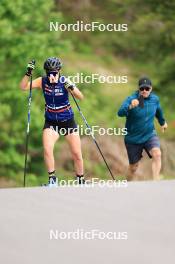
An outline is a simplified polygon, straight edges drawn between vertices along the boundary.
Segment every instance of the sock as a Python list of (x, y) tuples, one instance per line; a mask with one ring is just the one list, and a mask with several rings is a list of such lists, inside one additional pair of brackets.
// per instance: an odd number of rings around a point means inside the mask
[(54, 171), (48, 172), (49, 176), (50, 177), (55, 176), (55, 169)]
[(81, 184), (85, 184), (84, 175), (76, 175), (78, 183)]
[(48, 172), (49, 176), (49, 183), (56, 183), (56, 181), (55, 170), (51, 172)]

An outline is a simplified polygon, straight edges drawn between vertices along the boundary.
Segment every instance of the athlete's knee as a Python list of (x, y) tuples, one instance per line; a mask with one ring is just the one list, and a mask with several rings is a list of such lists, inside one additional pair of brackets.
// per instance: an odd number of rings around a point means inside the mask
[(79, 152), (72, 152), (72, 156), (74, 161), (82, 161), (82, 154)]
[(136, 164), (131, 164), (129, 165), (129, 169), (131, 173), (135, 173), (137, 171), (139, 164), (140, 163), (134, 163)]
[(155, 149), (157, 150), (153, 150), (152, 153), (152, 158), (155, 160), (160, 160), (161, 158), (161, 150), (159, 149)]
[(53, 155), (53, 148), (49, 146), (44, 146), (43, 148), (44, 152), (44, 156), (48, 156), (46, 157), (51, 156)]

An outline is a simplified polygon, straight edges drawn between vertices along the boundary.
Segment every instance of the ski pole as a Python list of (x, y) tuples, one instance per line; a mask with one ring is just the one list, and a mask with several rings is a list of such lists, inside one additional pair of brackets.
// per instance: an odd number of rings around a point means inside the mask
[[(24, 187), (26, 186), (26, 182), (27, 166), (28, 150), (29, 137), (30, 127), (30, 122), (31, 110), (32, 94), (32, 73), (31, 71), (30, 82), (30, 87), (28, 101), (28, 114), (27, 125), (26, 134), (25, 155), (24, 173), (24, 178), (23, 185)], [(35, 60), (32, 60), (33, 64), (35, 64)]]
[(71, 94), (76, 105), (80, 114), (82, 117), (87, 128), (90, 129), (91, 135), (92, 138), (96, 146), (100, 153), (107, 168), (113, 180), (115, 180), (114, 176), (104, 156), (95, 137), (92, 132), (92, 130), (88, 123), (87, 122), (87, 121), (81, 110), (81, 109), (77, 101), (72, 93)]

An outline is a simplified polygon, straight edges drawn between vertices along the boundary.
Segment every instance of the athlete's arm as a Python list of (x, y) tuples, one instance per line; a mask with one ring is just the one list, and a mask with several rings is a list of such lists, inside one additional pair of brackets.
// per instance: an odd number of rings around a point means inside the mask
[(75, 86), (73, 90), (69, 90), (69, 92), (73, 94), (75, 97), (76, 98), (80, 100), (82, 100), (84, 97), (81, 91), (76, 87)]
[(166, 122), (164, 116), (163, 111), (161, 107), (159, 100), (158, 102), (156, 112), (156, 114), (155, 115), (160, 125), (163, 126)]
[(163, 111), (161, 107), (160, 103), (158, 100), (158, 105), (156, 111), (156, 115), (155, 115), (162, 129), (162, 133), (163, 132), (168, 128), (168, 126), (164, 117)]
[[(20, 88), (24, 91), (29, 90), (30, 88), (30, 83), (29, 79), (30, 77), (26, 75), (25, 75), (21, 81), (20, 86)], [(40, 77), (32, 81), (32, 90), (33, 88), (37, 88), (41, 89), (42, 87), (42, 77)]]
[(134, 98), (132, 96), (128, 96), (130, 97), (126, 97), (128, 98), (123, 102), (118, 111), (117, 114), (119, 117), (127, 117), (129, 113), (130, 110), (135, 107), (140, 103), (138, 102), (136, 102), (137, 100), (134, 102), (133, 103)]

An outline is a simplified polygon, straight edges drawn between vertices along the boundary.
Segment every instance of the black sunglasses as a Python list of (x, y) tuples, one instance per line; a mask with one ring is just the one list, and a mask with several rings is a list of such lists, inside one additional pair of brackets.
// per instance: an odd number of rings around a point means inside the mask
[(59, 73), (57, 72), (53, 72), (55, 71), (51, 72), (47, 72), (47, 76), (50, 76), (52, 74), (54, 76), (55, 76)]
[(142, 91), (147, 90), (145, 91), (150, 91), (152, 89), (149, 87), (140, 87), (139, 90)]

